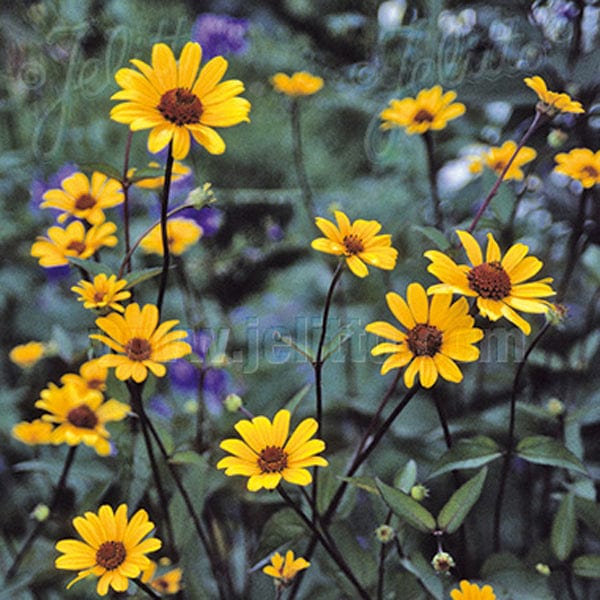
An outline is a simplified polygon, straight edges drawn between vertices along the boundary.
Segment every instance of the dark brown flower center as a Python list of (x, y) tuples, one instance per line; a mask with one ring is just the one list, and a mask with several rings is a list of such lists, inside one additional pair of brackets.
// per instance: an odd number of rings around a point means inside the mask
[(77, 427), (89, 429), (94, 429), (98, 423), (98, 419), (95, 413), (89, 406), (84, 404), (72, 409), (67, 415), (67, 420), (73, 425)]
[(258, 458), (258, 465), (262, 472), (263, 473), (271, 473), (280, 472), (287, 467), (287, 462), (288, 456), (286, 452), (284, 452), (282, 448), (275, 446), (269, 446), (262, 450)]
[(436, 327), (424, 324), (418, 324), (410, 330), (407, 335), (407, 344), (411, 352), (416, 356), (433, 356), (438, 353), (441, 347), (443, 338), (442, 333)]
[(362, 241), (359, 237), (354, 234), (351, 234), (344, 237), (343, 240), (344, 248), (345, 246), (346, 255), (355, 255), (359, 253), (364, 251), (364, 246)]
[(124, 345), (125, 352), (129, 359), (135, 361), (143, 361), (150, 358), (152, 349), (150, 343), (145, 338), (132, 338)]
[(506, 165), (507, 164), (503, 161), (500, 160), (495, 162), (492, 166), (492, 168), (496, 173), (500, 174), (504, 169)]
[(203, 112), (203, 106), (199, 98), (190, 91), (184, 88), (175, 88), (164, 93), (157, 108), (165, 119), (179, 126), (198, 123)]
[(105, 293), (100, 291), (96, 291), (93, 298), (95, 303), (103, 302), (106, 294)]
[(78, 210), (84, 210), (89, 209), (95, 206), (97, 202), (93, 196), (89, 194), (83, 194), (78, 197), (75, 203), (75, 208)]
[(413, 119), (414, 121), (418, 123), (429, 122), (433, 122), (434, 118), (434, 117), (430, 112), (425, 109), (420, 109), (415, 115)]
[(103, 386), (105, 382), (104, 380), (96, 378), (95, 378), (87, 380), (87, 385), (88, 389), (101, 389)]
[(167, 591), (169, 587), (169, 583), (165, 578), (161, 577), (157, 578), (152, 581), (152, 586), (160, 591), (165, 592)]
[(467, 274), (467, 278), (469, 282), (469, 287), (483, 298), (495, 300), (501, 300), (509, 295), (512, 287), (510, 278), (498, 260), (487, 263), (483, 263), (470, 270)]
[(581, 174), (586, 177), (589, 177), (594, 179), (598, 178), (599, 174), (597, 170), (591, 165), (587, 165), (581, 169)]
[(109, 541), (101, 544), (96, 553), (96, 562), (99, 566), (103, 567), (109, 571), (113, 570), (120, 566), (126, 559), (126, 550), (123, 542)]
[(75, 251), (79, 255), (83, 253), (86, 249), (86, 245), (85, 243), (81, 241), (73, 240), (68, 245), (66, 249)]

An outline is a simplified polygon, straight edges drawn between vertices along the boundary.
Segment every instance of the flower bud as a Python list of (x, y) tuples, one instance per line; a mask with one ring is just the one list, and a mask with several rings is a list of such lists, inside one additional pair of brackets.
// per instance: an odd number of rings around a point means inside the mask
[(199, 187), (192, 190), (188, 195), (186, 199), (186, 204), (190, 205), (197, 209), (200, 209), (205, 206), (213, 203), (217, 201), (217, 199), (212, 189), (212, 184), (207, 182), (201, 188)]
[(38, 503), (35, 507), (31, 513), (31, 517), (35, 519), (36, 521), (41, 522), (45, 521), (49, 517), (50, 513), (50, 508), (46, 505), (42, 503)]
[(198, 406), (198, 402), (195, 400), (189, 400), (184, 403), (183, 408), (184, 412), (188, 414), (195, 414), (197, 413), (199, 408)]
[(422, 484), (417, 484), (412, 486), (410, 490), (410, 496), (418, 502), (422, 502), (425, 498), (429, 497), (429, 489)]
[(448, 552), (440, 551), (433, 557), (431, 563), (435, 571), (439, 573), (448, 573), (450, 569), (455, 566), (455, 562), (453, 558)]
[(242, 399), (238, 394), (230, 393), (225, 397), (224, 401), (224, 405), (227, 411), (234, 413), (238, 411), (242, 407), (243, 403)]
[(565, 408), (563, 402), (556, 398), (550, 398), (546, 403), (546, 410), (553, 416), (557, 417), (564, 413)]
[(375, 529), (375, 534), (379, 542), (385, 544), (393, 540), (395, 536), (395, 530), (390, 526), (385, 524), (381, 525)]
[(559, 148), (564, 145), (568, 138), (568, 134), (564, 131), (560, 129), (554, 128), (549, 133), (547, 137), (547, 141), (550, 147), (555, 148)]
[(549, 566), (547, 564), (541, 563), (537, 563), (535, 569), (536, 567), (536, 571), (542, 575), (547, 576), (551, 575), (551, 570)]

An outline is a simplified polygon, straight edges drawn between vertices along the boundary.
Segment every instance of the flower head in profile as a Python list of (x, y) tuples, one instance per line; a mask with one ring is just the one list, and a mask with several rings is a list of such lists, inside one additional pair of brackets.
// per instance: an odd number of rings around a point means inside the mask
[[(492, 147), (487, 151), (472, 160), (469, 168), (472, 173), (480, 173), (484, 166), (492, 170), (499, 176), (503, 171), (517, 149), (517, 145), (514, 141), (510, 140), (504, 143), (501, 147)], [(521, 181), (525, 177), (521, 167), (535, 159), (538, 153), (531, 147), (525, 146), (520, 148), (518, 152), (504, 176), (504, 180), (514, 180)]]
[(188, 42), (184, 47), (177, 62), (171, 49), (164, 42), (153, 45), (151, 65), (135, 58), (130, 61), (138, 70), (127, 68), (120, 69), (115, 76), (116, 81), (122, 89), (113, 95), (111, 99), (124, 101), (112, 108), (110, 116), (115, 121), (129, 125), (132, 131), (151, 129), (148, 139), (148, 150), (152, 153), (157, 153), (171, 143), (173, 157), (178, 160), (184, 159), (189, 152), (191, 136), (211, 154), (222, 154), (225, 150), (225, 143), (214, 127), (231, 127), (249, 119), (250, 102), (238, 96), (244, 91), (244, 84), (238, 80), (221, 81), (229, 64), (223, 57), (217, 56), (208, 61), (200, 71), (202, 48), (198, 43)]
[(114, 274), (109, 277), (102, 273), (95, 276), (92, 281), (80, 280), (77, 286), (73, 286), (70, 290), (79, 295), (78, 300), (83, 303), (84, 308), (94, 310), (103, 311), (114, 310), (120, 312), (125, 311), (120, 302), (131, 297), (131, 292), (124, 289), (127, 285), (127, 280), (118, 280)]
[(44, 193), (40, 208), (54, 208), (62, 211), (57, 220), (61, 224), (70, 216), (80, 219), (85, 219), (88, 223), (96, 225), (105, 221), (104, 209), (111, 208), (124, 202), (124, 196), (121, 183), (99, 172), (94, 172), (90, 180), (86, 175), (80, 172), (76, 172), (62, 181), (60, 189), (50, 189)]
[(272, 76), (270, 80), (274, 90), (287, 96), (295, 98), (304, 96), (313, 95), (322, 89), (324, 82), (322, 78), (311, 74), (305, 71), (296, 72), (289, 76), (287, 74), (279, 72)]
[(469, 308), (467, 301), (463, 297), (451, 304), (451, 295), (434, 296), (430, 304), (424, 289), (418, 282), (408, 285), (406, 301), (398, 293), (390, 292), (385, 296), (389, 308), (403, 329), (384, 321), (377, 321), (366, 325), (366, 331), (392, 341), (380, 343), (371, 350), (372, 355), (390, 354), (381, 367), (382, 375), (395, 368), (407, 367), (404, 377), (405, 386), (411, 388), (418, 373), (422, 387), (429, 388), (435, 384), (439, 376), (450, 382), (461, 382), (463, 376), (455, 361), (470, 362), (479, 359), (479, 349), (472, 345), (482, 339), (483, 333), (481, 329), (474, 327), (474, 319), (468, 314)]
[[(172, 255), (181, 255), (198, 241), (202, 235), (202, 228), (194, 220), (186, 218), (172, 218), (167, 221), (167, 237), (169, 250)], [(160, 225), (156, 225), (142, 240), (140, 244), (141, 248), (147, 253), (154, 253), (163, 256), (163, 248), (161, 228)]]
[(112, 222), (106, 222), (93, 226), (86, 231), (84, 224), (80, 221), (74, 221), (63, 228), (56, 226), (50, 227), (47, 233), (48, 237), (39, 236), (31, 249), (31, 255), (39, 259), (39, 264), (43, 267), (54, 267), (67, 265), (70, 257), (84, 259), (91, 258), (102, 246), (113, 247), (117, 245), (117, 239), (114, 234), (117, 229), (116, 224)]
[(241, 54), (247, 50), (248, 44), (246, 36), (249, 26), (247, 19), (235, 18), (225, 15), (204, 13), (197, 17), (192, 27), (191, 37), (192, 41), (199, 43), (203, 49), (205, 58), (209, 59), (218, 55)]
[(13, 347), (9, 353), (9, 359), (15, 364), (22, 368), (29, 368), (33, 366), (43, 357), (46, 350), (46, 346), (44, 343), (36, 341), (30, 341), (30, 342)]
[(100, 365), (109, 368), (116, 368), (115, 375), (121, 381), (132, 379), (139, 384), (146, 379), (149, 369), (156, 377), (163, 377), (166, 373), (166, 368), (163, 363), (185, 356), (191, 352), (191, 346), (186, 342), (180, 341), (188, 335), (183, 330), (169, 331), (180, 322), (172, 319), (159, 324), (159, 310), (154, 304), (146, 304), (141, 308), (136, 302), (127, 306), (123, 315), (114, 312), (105, 317), (98, 318), (95, 325), (106, 334), (92, 334), (89, 338), (100, 340), (116, 353), (103, 355), (100, 359)]
[(428, 290), (428, 294), (460, 294), (477, 299), (477, 305), (481, 314), (492, 321), (505, 317), (527, 335), (531, 332), (531, 325), (519, 315), (517, 311), (538, 314), (546, 314), (552, 305), (543, 298), (555, 295), (554, 290), (549, 286), (553, 278), (545, 278), (537, 281), (524, 283), (541, 270), (543, 263), (535, 257), (527, 255), (529, 248), (521, 243), (513, 244), (502, 258), (499, 247), (492, 234), (488, 233), (488, 242), (485, 259), (478, 243), (472, 235), (465, 231), (457, 231), (458, 236), (472, 265), (458, 265), (444, 253), (434, 250), (426, 252), (425, 256), (432, 261), (427, 270), (443, 282), (432, 286)]
[(374, 220), (368, 220), (359, 219), (351, 223), (346, 214), (341, 211), (334, 211), (337, 225), (324, 218), (318, 217), (314, 220), (317, 226), (326, 237), (316, 238), (311, 244), (312, 248), (321, 252), (346, 257), (346, 262), (351, 271), (357, 276), (362, 278), (368, 275), (368, 269), (366, 263), (381, 269), (390, 270), (395, 267), (398, 251), (391, 246), (391, 234), (377, 235), (381, 228), (381, 224)]
[(82, 443), (94, 448), (99, 455), (105, 456), (110, 453), (109, 433), (105, 426), (109, 422), (115, 422), (123, 420), (128, 414), (130, 410), (129, 406), (114, 399), (105, 401), (102, 392), (95, 390), (91, 390), (84, 394), (74, 385), (66, 384), (60, 387), (52, 383), (40, 393), (40, 398), (34, 405), (47, 412), (41, 418), (44, 422), (56, 424), (51, 441), (54, 445), (65, 443), (72, 447)]
[[(130, 168), (127, 175), (129, 179), (134, 181), (133, 185), (143, 189), (162, 189), (164, 185), (164, 175), (147, 177), (137, 179), (139, 171), (135, 168)], [(192, 172), (191, 168), (178, 161), (174, 161), (172, 167), (171, 182), (172, 184), (190, 176)], [(150, 161), (147, 166), (148, 169), (161, 169), (164, 173), (164, 169), (157, 161)]]
[(54, 428), (53, 424), (39, 419), (30, 422), (24, 421), (13, 426), (11, 434), (14, 438), (28, 445), (37, 445), (52, 444), (52, 433)]
[(96, 358), (85, 362), (80, 366), (78, 374), (72, 373), (66, 373), (61, 377), (61, 381), (64, 385), (69, 384), (73, 385), (79, 388), (79, 393), (83, 395), (90, 390), (94, 390), (105, 391), (108, 368), (100, 365), (100, 359)]
[(313, 477), (307, 467), (318, 466), (328, 466), (328, 462), (322, 457), (317, 455), (325, 449), (325, 443), (319, 439), (311, 439), (318, 429), (317, 421), (312, 418), (303, 419), (288, 439), (291, 413), (283, 409), (278, 411), (272, 422), (267, 417), (261, 416), (255, 417), (251, 420), (241, 420), (234, 426), (242, 439), (233, 438), (222, 441), (220, 447), (232, 455), (221, 459), (217, 465), (217, 469), (224, 469), (227, 476), (241, 475), (249, 478), (247, 484), (247, 489), (254, 492), (263, 489), (275, 489), (282, 479), (293, 484), (305, 486), (311, 483)]
[(542, 77), (538, 76), (528, 77), (524, 79), (525, 84), (533, 90), (537, 95), (540, 101), (537, 106), (537, 110), (545, 114), (552, 116), (558, 112), (573, 113), (584, 113), (585, 111), (580, 102), (572, 100), (568, 94), (549, 91), (545, 82)]
[(159, 564), (155, 561), (150, 561), (149, 567), (143, 570), (141, 578), (142, 583), (147, 583), (154, 589), (160, 593), (169, 595), (178, 593), (181, 589), (181, 582), (183, 573), (181, 568), (176, 568), (168, 571), (160, 575), (155, 574)]
[(150, 560), (146, 555), (159, 549), (163, 543), (156, 537), (145, 537), (155, 528), (145, 509), (140, 509), (128, 520), (128, 506), (122, 503), (114, 512), (110, 505), (102, 505), (97, 513), (89, 511), (73, 519), (73, 526), (83, 541), (76, 539), (64, 539), (57, 542), (55, 548), (63, 554), (55, 560), (55, 568), (78, 571), (77, 576), (67, 585), (67, 589), (82, 579), (92, 575), (98, 578), (97, 593), (101, 596), (105, 596), (111, 587), (115, 592), (126, 592), (130, 579), (137, 578), (143, 570), (148, 568)]
[(275, 579), (275, 584), (284, 587), (289, 586), (299, 571), (306, 569), (310, 566), (310, 562), (300, 556), (295, 559), (293, 550), (288, 550), (285, 555), (285, 559), (278, 551), (271, 558), (271, 563), (262, 569), (264, 573)]
[(450, 592), (450, 596), (452, 600), (496, 600), (496, 596), (491, 585), (484, 585), (481, 589), (478, 585), (462, 579), (459, 584), (460, 589), (455, 589)]
[(554, 170), (557, 172), (579, 181), (584, 188), (591, 188), (600, 183), (600, 150), (594, 153), (589, 148), (576, 148), (567, 153), (560, 153), (555, 156), (557, 164)]
[(463, 115), (466, 110), (465, 105), (459, 102), (454, 102), (457, 96), (454, 91), (448, 91), (444, 93), (440, 84), (428, 89), (423, 89), (417, 94), (416, 98), (392, 99), (388, 107), (379, 114), (383, 122), (380, 129), (386, 130), (395, 127), (401, 127), (405, 129), (407, 134), (422, 134), (430, 130), (440, 130), (445, 128), (448, 122)]

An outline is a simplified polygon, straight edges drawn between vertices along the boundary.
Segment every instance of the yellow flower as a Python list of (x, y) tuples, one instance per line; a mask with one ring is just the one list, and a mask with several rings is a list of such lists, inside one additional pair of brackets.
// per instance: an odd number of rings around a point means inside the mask
[[(514, 141), (510, 140), (504, 143), (501, 147), (491, 147), (487, 152), (483, 152), (480, 157), (477, 157), (472, 160), (470, 167), (471, 172), (479, 173), (484, 165), (491, 169), (499, 176), (502, 172), (517, 149), (517, 145)], [(537, 152), (532, 148), (525, 146), (521, 148), (504, 176), (504, 180), (514, 180), (521, 181), (524, 177), (524, 173), (520, 168), (537, 157)]]
[(279, 72), (272, 76), (270, 80), (275, 91), (279, 92), (291, 97), (297, 97), (311, 95), (315, 94), (322, 89), (324, 82), (322, 78), (311, 74), (307, 72), (303, 71), (294, 73), (291, 77), (286, 74)]
[(360, 219), (350, 223), (348, 216), (341, 211), (335, 211), (334, 214), (337, 222), (337, 226), (330, 221), (320, 217), (315, 218), (316, 225), (326, 237), (313, 240), (311, 247), (322, 252), (346, 257), (346, 262), (351, 271), (360, 278), (368, 276), (368, 269), (365, 263), (388, 271), (395, 267), (398, 251), (391, 247), (391, 234), (377, 235), (381, 228), (381, 224), (374, 220), (368, 221)]
[(99, 455), (104, 456), (110, 454), (109, 433), (105, 427), (106, 423), (120, 421), (126, 417), (130, 410), (129, 406), (114, 399), (105, 401), (102, 392), (95, 390), (90, 390), (83, 394), (77, 386), (67, 384), (59, 387), (52, 383), (40, 393), (40, 400), (36, 401), (35, 406), (48, 412), (41, 417), (44, 422), (57, 424), (57, 428), (53, 429), (51, 443), (56, 444), (67, 443), (70, 447), (82, 443), (94, 448)]
[[(180, 255), (199, 240), (203, 232), (202, 228), (193, 219), (181, 218), (172, 218), (167, 221), (167, 233), (168, 245), (170, 253), (174, 255)], [(163, 255), (163, 249), (161, 229), (160, 225), (156, 225), (141, 241), (140, 246), (145, 252)]]
[(286, 552), (285, 558), (278, 552), (271, 557), (271, 563), (263, 568), (263, 572), (276, 579), (276, 583), (284, 587), (289, 586), (299, 571), (306, 569), (310, 566), (310, 562), (301, 557), (295, 558), (292, 549)]
[(12, 431), (12, 436), (16, 439), (28, 445), (51, 444), (52, 440), (53, 424), (37, 419), (31, 422), (21, 422), (13, 426)]
[(112, 313), (105, 317), (101, 317), (96, 320), (96, 326), (108, 335), (94, 334), (90, 335), (90, 339), (98, 339), (118, 354), (107, 354), (101, 357), (99, 365), (116, 369), (115, 374), (118, 379), (124, 381), (131, 378), (138, 383), (146, 379), (148, 370), (158, 377), (163, 377), (166, 373), (166, 368), (162, 363), (186, 356), (191, 352), (191, 346), (186, 342), (178, 341), (187, 336), (186, 331), (168, 331), (180, 322), (171, 319), (159, 325), (159, 313), (156, 305), (148, 304), (141, 308), (136, 302), (127, 306), (124, 315)]
[(416, 98), (409, 97), (401, 100), (392, 99), (389, 106), (379, 114), (383, 122), (380, 129), (386, 130), (395, 127), (405, 128), (407, 134), (422, 134), (430, 130), (439, 130), (444, 129), (449, 121), (459, 117), (465, 113), (466, 109), (464, 104), (454, 101), (457, 95), (454, 91), (448, 91), (444, 93), (440, 84), (432, 88), (420, 90)]
[(65, 228), (54, 226), (48, 229), (48, 237), (38, 236), (37, 241), (32, 245), (31, 255), (39, 258), (39, 264), (44, 267), (54, 267), (68, 264), (68, 257), (74, 257), (82, 259), (90, 258), (93, 254), (103, 246), (114, 247), (117, 243), (117, 238), (113, 235), (117, 229), (115, 223), (107, 222), (93, 226), (86, 231), (82, 221), (74, 221)]
[(538, 109), (551, 115), (557, 112), (578, 113), (586, 112), (580, 102), (572, 100), (568, 94), (564, 93), (557, 93), (548, 90), (545, 81), (539, 76), (529, 77), (524, 79), (525, 84), (535, 92), (541, 102), (541, 107), (538, 103)]
[(115, 511), (108, 505), (101, 506), (97, 514), (90, 511), (73, 519), (73, 525), (82, 540), (76, 539), (62, 539), (55, 544), (57, 551), (64, 553), (55, 560), (55, 568), (79, 571), (76, 577), (67, 585), (67, 589), (82, 579), (90, 575), (98, 577), (97, 592), (100, 596), (106, 596), (110, 587), (117, 592), (124, 592), (128, 589), (129, 579), (136, 578), (149, 566), (150, 560), (146, 555), (159, 549), (163, 544), (157, 537), (145, 538), (154, 528), (154, 524), (149, 520), (147, 512), (143, 509), (138, 510), (129, 520), (127, 516), (128, 508), (126, 504), (121, 504)]
[[(137, 187), (145, 189), (161, 189), (164, 185), (164, 176), (159, 176), (157, 177), (151, 177), (138, 180), (133, 184)], [(172, 169), (171, 182), (175, 182), (191, 173), (191, 168), (178, 161), (174, 161)], [(162, 167), (157, 161), (152, 161), (148, 164), (148, 168), (157, 169)], [(133, 168), (128, 171), (128, 178), (131, 179), (135, 177), (137, 169)]]
[(65, 384), (70, 384), (78, 387), (80, 394), (84, 394), (89, 390), (94, 390), (105, 391), (108, 368), (100, 365), (100, 359), (96, 358), (88, 361), (82, 364), (79, 370), (79, 374), (71, 373), (67, 373), (61, 377), (61, 383)]
[(408, 366), (404, 374), (404, 382), (407, 387), (412, 387), (418, 372), (422, 386), (428, 388), (436, 383), (438, 375), (451, 382), (460, 382), (464, 376), (454, 361), (469, 362), (477, 360), (479, 356), (479, 349), (471, 345), (482, 339), (483, 334), (482, 330), (474, 327), (474, 319), (468, 314), (469, 308), (467, 301), (463, 297), (451, 304), (451, 295), (440, 295), (433, 298), (430, 305), (424, 289), (419, 283), (411, 283), (407, 289), (407, 302), (398, 293), (390, 292), (386, 295), (387, 304), (392, 313), (406, 331), (402, 331), (392, 324), (382, 321), (378, 321), (368, 324), (365, 329), (369, 332), (392, 341), (378, 344), (370, 351), (373, 356), (391, 353), (380, 368), (382, 375), (393, 369)]
[(318, 429), (317, 421), (309, 417), (300, 423), (288, 439), (291, 412), (283, 409), (277, 412), (272, 423), (264, 416), (255, 417), (251, 420), (240, 420), (234, 427), (243, 439), (227, 439), (221, 442), (220, 447), (233, 455), (221, 459), (217, 465), (217, 469), (224, 469), (227, 476), (241, 475), (249, 478), (247, 484), (247, 489), (254, 492), (263, 488), (272, 490), (278, 486), (282, 478), (290, 483), (305, 486), (311, 483), (313, 477), (307, 468), (314, 466), (328, 466), (328, 462), (322, 457), (316, 455), (325, 449), (325, 443), (319, 439), (311, 439)]
[(85, 174), (78, 172), (61, 181), (61, 189), (50, 189), (43, 196), (44, 201), (39, 207), (44, 208), (55, 208), (63, 211), (57, 218), (58, 223), (63, 223), (70, 216), (85, 220), (94, 225), (104, 222), (105, 218), (103, 209), (110, 208), (123, 203), (124, 199), (121, 183), (99, 172), (93, 172), (91, 182)]
[(460, 583), (460, 590), (456, 589), (452, 590), (450, 594), (452, 600), (497, 600), (493, 590), (493, 588), (489, 585), (485, 585), (480, 589), (477, 584), (473, 584), (466, 580), (462, 580)]
[(221, 56), (214, 57), (199, 71), (202, 54), (201, 45), (189, 41), (184, 47), (177, 63), (171, 49), (164, 42), (153, 45), (151, 65), (137, 59), (130, 60), (140, 71), (127, 68), (120, 69), (115, 76), (116, 81), (122, 89), (113, 95), (112, 99), (125, 101), (113, 107), (110, 114), (112, 120), (129, 125), (132, 131), (151, 129), (148, 139), (148, 151), (156, 154), (172, 141), (174, 158), (180, 160), (186, 157), (190, 150), (190, 135), (211, 154), (222, 154), (225, 150), (225, 142), (212, 127), (230, 127), (249, 120), (250, 103), (245, 99), (237, 96), (244, 91), (244, 84), (238, 80), (221, 81), (229, 63)]
[(558, 163), (554, 170), (557, 172), (572, 178), (578, 180), (584, 188), (590, 188), (600, 183), (600, 150), (594, 153), (589, 148), (576, 148), (567, 153), (560, 153), (555, 156), (556, 163)]
[(456, 293), (476, 298), (480, 314), (493, 321), (504, 317), (517, 326), (528, 336), (532, 328), (516, 311), (545, 315), (552, 306), (549, 302), (540, 298), (551, 296), (555, 294), (550, 285), (552, 278), (545, 278), (534, 282), (522, 283), (542, 270), (543, 262), (532, 256), (526, 256), (530, 248), (520, 243), (512, 245), (502, 259), (499, 247), (492, 234), (488, 233), (488, 241), (485, 262), (480, 246), (472, 235), (465, 231), (456, 231), (472, 266), (458, 265), (449, 257), (438, 251), (428, 251), (424, 255), (432, 261), (427, 270), (437, 277), (442, 283), (431, 286), (428, 290), (428, 294), (447, 294)]
[(181, 590), (182, 568), (177, 568), (158, 576), (154, 576), (158, 565), (155, 561), (150, 561), (150, 566), (142, 571), (141, 581), (144, 583), (149, 583), (150, 586), (162, 594), (175, 594)]
[(43, 357), (45, 350), (45, 344), (36, 341), (32, 341), (27, 343), (16, 346), (9, 352), (9, 359), (21, 368), (28, 368), (34, 365)]
[(70, 287), (72, 291), (80, 295), (78, 300), (82, 302), (85, 309), (106, 310), (111, 309), (122, 313), (124, 309), (119, 302), (130, 298), (131, 292), (124, 290), (127, 284), (127, 280), (118, 280), (115, 274), (108, 277), (103, 272), (94, 277), (93, 281), (80, 280), (77, 286)]

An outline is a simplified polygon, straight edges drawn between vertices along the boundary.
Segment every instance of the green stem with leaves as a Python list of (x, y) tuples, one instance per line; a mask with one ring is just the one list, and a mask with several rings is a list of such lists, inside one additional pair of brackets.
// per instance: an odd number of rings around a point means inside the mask
[(160, 226), (163, 254), (163, 263), (156, 305), (160, 314), (167, 285), (170, 260), (170, 252), (167, 225), (169, 196), (172, 172), (174, 159), (172, 149), (173, 142), (171, 141), (168, 147), (167, 160), (165, 168), (164, 183), (161, 198), (161, 211)]
[(315, 210), (312, 193), (306, 172), (304, 161), (300, 121), (300, 105), (297, 99), (292, 99), (290, 107), (294, 164), (302, 196), (304, 206), (308, 217), (311, 222), (315, 214)]
[(426, 131), (423, 135), (426, 149), (428, 170), (428, 176), (434, 213), (434, 222), (437, 229), (443, 232), (444, 226), (443, 214), (441, 208), (441, 202), (439, 196), (437, 185), (437, 164), (435, 156), (435, 150), (433, 137), (431, 131)]

